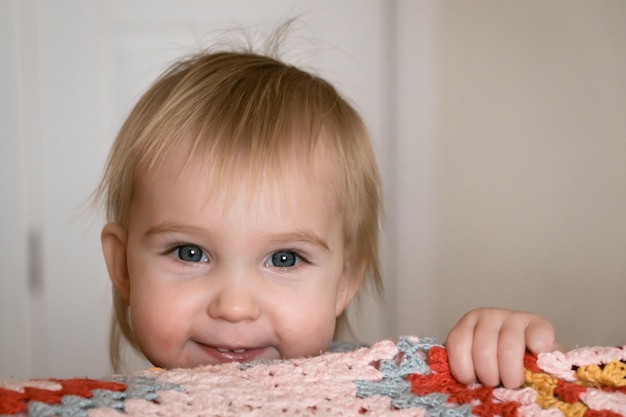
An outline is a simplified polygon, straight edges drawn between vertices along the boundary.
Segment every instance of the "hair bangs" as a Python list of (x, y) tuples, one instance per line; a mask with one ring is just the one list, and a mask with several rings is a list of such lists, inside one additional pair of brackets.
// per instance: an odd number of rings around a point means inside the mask
[(135, 143), (136, 165), (139, 171), (146, 172), (156, 168), (174, 152), (187, 151), (188, 159), (201, 160), (212, 191), (232, 193), (231, 188), (250, 187), (249, 194), (253, 196), (263, 181), (278, 181), (288, 175), (291, 170), (311, 168), (317, 147), (331, 148), (327, 153), (334, 157), (343, 153), (334, 148), (338, 145), (336, 138), (327, 139), (322, 132), (337, 132), (336, 128), (327, 129), (327, 125), (334, 122), (330, 115), (337, 107), (337, 94), (331, 86), (319, 79), (295, 68), (264, 58), (258, 62), (257, 55), (251, 55), (244, 69), (233, 65), (224, 66), (223, 70), (208, 74), (201, 60), (193, 65), (180, 80)]

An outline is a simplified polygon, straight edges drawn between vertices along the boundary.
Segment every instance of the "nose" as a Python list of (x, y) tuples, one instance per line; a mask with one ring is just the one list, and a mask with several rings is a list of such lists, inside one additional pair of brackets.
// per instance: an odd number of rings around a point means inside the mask
[(261, 314), (261, 306), (259, 301), (258, 292), (250, 281), (242, 280), (233, 281), (231, 280), (220, 287), (212, 299), (208, 308), (208, 312), (211, 318), (225, 320), (231, 322), (238, 322), (258, 319)]

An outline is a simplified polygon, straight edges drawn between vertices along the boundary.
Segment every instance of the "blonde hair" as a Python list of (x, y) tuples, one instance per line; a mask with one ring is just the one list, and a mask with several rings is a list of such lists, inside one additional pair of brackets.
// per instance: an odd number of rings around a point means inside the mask
[[(241, 52), (205, 52), (179, 61), (162, 74), (140, 99), (124, 123), (111, 149), (103, 177), (96, 194), (97, 199), (104, 202), (107, 221), (118, 223), (124, 230), (128, 230), (128, 216), (137, 177), (158, 165), (174, 150), (190, 149), (190, 156), (205, 158), (208, 178), (228, 178), (242, 171), (252, 179), (261, 177), (267, 170), (285, 166), (286, 160), (298, 154), (310, 155), (323, 136), (323, 144), (338, 170), (340, 191), (337, 196), (340, 213), (343, 217), (345, 244), (355, 267), (365, 266), (365, 278), (380, 294), (382, 290), (378, 250), (379, 219), (381, 208), (380, 178), (370, 137), (362, 120), (353, 107), (327, 82), (319, 77), (269, 57), (245, 51)], [(128, 305), (113, 288), (114, 309), (110, 337), (110, 358), (115, 370), (119, 372), (121, 335), (138, 350), (128, 318)], [(335, 336), (349, 328), (344, 312), (338, 319)]]

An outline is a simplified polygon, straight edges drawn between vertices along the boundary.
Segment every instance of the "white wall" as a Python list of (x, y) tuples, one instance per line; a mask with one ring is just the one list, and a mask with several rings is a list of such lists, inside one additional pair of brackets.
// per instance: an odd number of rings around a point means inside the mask
[(0, 232), (0, 262), (2, 286), (0, 288), (0, 375), (19, 375), (29, 371), (29, 357), (25, 349), (29, 346), (28, 333), (28, 299), (29, 283), (27, 265), (27, 222), (25, 212), (25, 181), (23, 181), (23, 134), (20, 123), (19, 107), (21, 102), (18, 91), (19, 77), (19, 54), (17, 48), (17, 31), (15, 23), (15, 9), (11, 2), (0, 2), (0, 49), (3, 53), (3, 57), (0, 61), (0, 192), (1, 199)]

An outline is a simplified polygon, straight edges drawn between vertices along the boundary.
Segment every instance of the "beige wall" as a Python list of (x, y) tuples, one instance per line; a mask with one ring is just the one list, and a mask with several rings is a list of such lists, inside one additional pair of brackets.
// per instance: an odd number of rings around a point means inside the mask
[(569, 345), (626, 343), (626, 1), (572, 1), (531, 2), (497, 1), (462, 2), (448, 1), (437, 3), (435, 33), (436, 100), (434, 150), (435, 181), (436, 281), (440, 293), (434, 312), (442, 337), (464, 311), (476, 306), (490, 305), (537, 311), (553, 320), (560, 338)]

